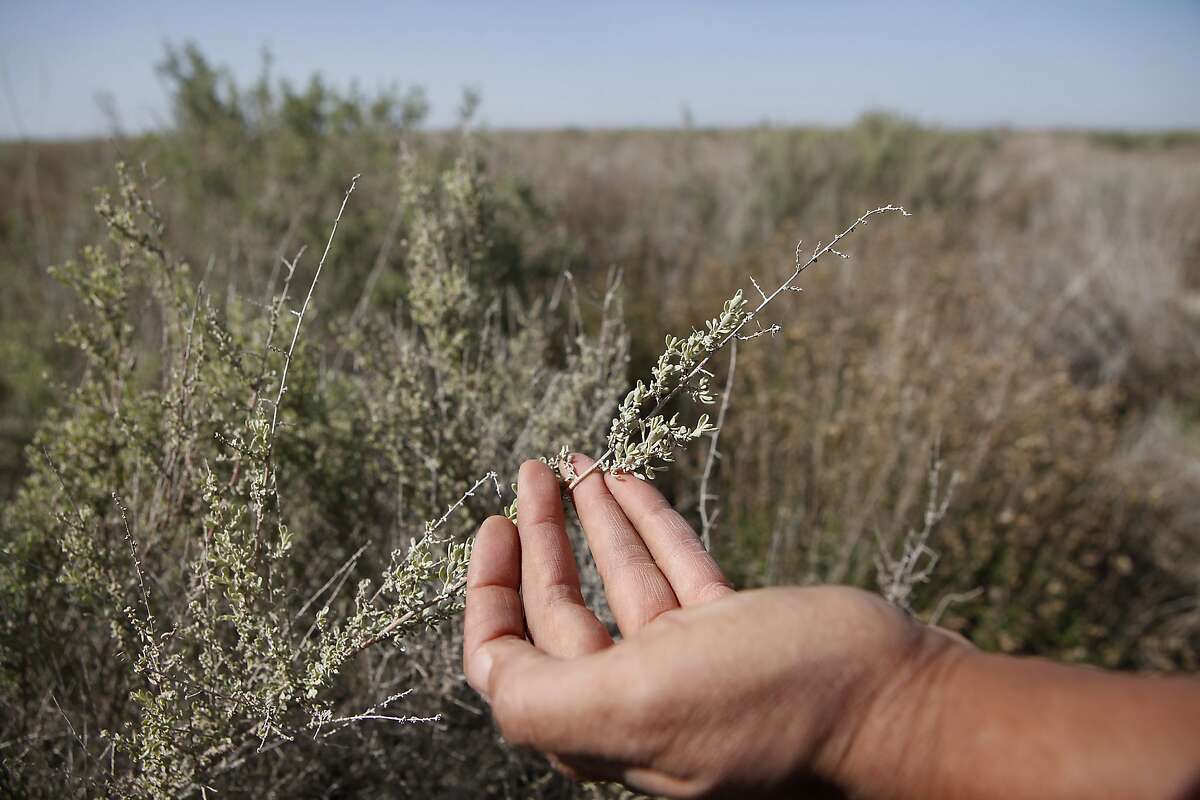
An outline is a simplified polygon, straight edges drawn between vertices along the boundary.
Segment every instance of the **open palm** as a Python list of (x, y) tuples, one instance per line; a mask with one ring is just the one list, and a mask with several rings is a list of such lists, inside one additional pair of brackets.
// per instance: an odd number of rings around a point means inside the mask
[[(544, 463), (528, 462), (520, 470), (518, 524), (496, 516), (484, 522), (474, 546), (468, 581), (464, 659), (468, 681), (488, 699), (505, 738), (550, 753), (560, 767), (578, 774), (616, 779), (650, 792), (682, 796), (750, 789), (792, 791), (800, 784), (832, 780), (857, 732), (853, 720), (878, 696), (881, 675), (897, 675), (922, 640), (922, 628), (871, 595), (847, 588), (781, 589), (736, 593), (689, 525), (648, 482), (593, 472), (573, 490), (575, 505), (622, 636), (616, 642), (584, 602), (564, 520), (558, 480)], [(591, 462), (577, 455), (576, 467), (583, 471)]]

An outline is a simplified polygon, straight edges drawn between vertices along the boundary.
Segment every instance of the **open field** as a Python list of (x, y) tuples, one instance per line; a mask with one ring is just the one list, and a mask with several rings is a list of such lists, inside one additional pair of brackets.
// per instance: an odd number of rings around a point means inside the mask
[[(133, 685), (98, 600), (71, 594), (92, 579), (72, 574), (65, 483), (121, 548), (120, 518), (107, 495), (118, 491), (132, 509), (157, 595), (168, 596), (185, 570), (174, 560), (197, 527), (201, 477), (166, 500), (149, 489), (161, 414), (147, 398), (175, 402), (174, 363), (201, 283), (216, 354), (222, 329), (262, 345), (257, 324), (280, 284), (280, 261), (309, 246), (295, 285), (307, 287), (350, 176), (361, 174), (316, 293), (279, 458), (291, 466), (288, 523), (298, 540), (289, 571), (302, 603), (368, 541), (360, 568), (382, 568), (410, 522), (439, 514), (483, 468), (511, 477), (518, 462), (564, 445), (594, 451), (616, 398), (651, 366), (666, 333), (687, 334), (738, 288), (776, 281), (791, 268), (796, 239), (826, 240), (867, 209), (896, 202), (914, 214), (865, 225), (845, 247), (853, 259), (823, 261), (803, 277), (804, 292), (771, 307), (781, 332), (742, 343), (715, 474), (714, 550), (740, 586), (833, 581), (875, 587), (880, 553), (895, 553), (907, 530), (923, 525), (934, 448), (955, 480), (946, 514), (929, 541), (940, 560), (911, 598), (915, 611), (963, 633), (982, 647), (1130, 669), (1193, 670), (1200, 666), (1200, 136), (935, 130), (885, 115), (868, 115), (850, 128), (643, 131), (423, 132), (413, 98), (345, 98), (317, 84), (290, 94), (225, 98), (197, 65), (179, 62), (174, 79), (177, 131), (116, 141), (0, 143), (0, 477), (3, 621), (0, 625), (0, 787), (39, 796), (60, 779), (86, 795), (109, 767), (100, 728), (116, 729), (136, 716), (126, 698)], [(505, 752), (459, 677), (451, 622), (441, 633), (419, 635), (412, 660), (395, 649), (361, 654), (332, 696), (333, 708), (362, 707), (398, 686), (422, 686), (409, 714), (445, 713), (437, 725), (360, 735), (354, 755), (301, 743), (257, 759), (198, 759), (161, 785), (204, 779), (228, 796), (268, 786), (285, 795), (302, 780), (364, 793), (385, 784), (425, 792), (561, 797), (573, 790), (533, 759)], [(106, 240), (94, 187), (115, 186), (119, 159), (162, 217), (165, 264), (190, 266), (161, 287), (154, 276), (120, 289), (77, 277), (74, 291), (46, 272)], [(460, 243), (451, 208), (443, 225), (476, 296), (440, 307), (423, 299), (412, 270), (422, 245), (414, 184), (444, 173), (464, 153), (477, 170), (472, 222)], [(487, 329), (480, 340), (431, 342), (432, 358), (454, 352), (473, 365), (462, 390), (408, 411), (410, 385), (390, 379), (413, 357), (395, 331), (432, 323), (411, 310), (429, 307), (444, 330)], [(260, 389), (231, 365), (195, 394), (196, 420), (224, 420)], [(680, 508), (697, 521), (706, 448), (693, 448), (660, 480)], [(396, 444), (436, 414), (447, 450), (427, 477)], [(122, 380), (106, 382), (100, 335), (63, 337), (74, 314), (95, 330), (113, 325)], [(138, 573), (123, 562), (114, 592), (135, 603)], [(208, 429), (195, 431), (195, 470), (216, 452)], [(115, 271), (145, 256), (119, 249)], [(472, 512), (495, 511), (477, 497)], [(399, 746), (412, 758), (385, 758)]]

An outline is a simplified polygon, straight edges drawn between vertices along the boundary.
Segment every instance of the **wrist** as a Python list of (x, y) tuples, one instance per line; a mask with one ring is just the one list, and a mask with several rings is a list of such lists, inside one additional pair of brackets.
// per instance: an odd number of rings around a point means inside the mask
[(883, 655), (864, 676), (849, 699), (847, 710), (836, 737), (830, 739), (829, 779), (854, 797), (931, 797), (936, 789), (936, 771), (931, 769), (943, 747), (943, 714), (955, 702), (951, 697), (952, 676), (979, 653), (973, 647), (941, 630), (912, 621), (910, 633), (889, 653)]

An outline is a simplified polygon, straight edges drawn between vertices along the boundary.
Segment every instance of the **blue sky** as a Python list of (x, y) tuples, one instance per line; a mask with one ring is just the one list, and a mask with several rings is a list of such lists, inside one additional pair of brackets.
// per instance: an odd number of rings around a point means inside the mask
[(978, 2), (710, 3), (700, 2), (512, 3), (220, 2), (0, 2), (0, 135), (75, 136), (102, 133), (109, 127), (95, 97), (109, 92), (126, 129), (146, 128), (166, 120), (166, 100), (153, 68), (167, 42), (195, 41), (215, 61), (227, 64), (241, 77), (255, 76), (264, 44), (273, 51), (277, 73), (300, 79), (317, 69), (340, 85), (356, 78), (366, 89), (395, 81), (425, 86), (433, 106), (433, 125), (450, 121), (464, 85), (476, 86), (483, 94), (482, 120), (493, 127), (676, 125), (686, 103), (699, 125), (748, 125), (760, 122), (839, 124), (871, 108), (898, 111), (930, 123), (954, 126), (1200, 128), (1200, 0), (1125, 2)]

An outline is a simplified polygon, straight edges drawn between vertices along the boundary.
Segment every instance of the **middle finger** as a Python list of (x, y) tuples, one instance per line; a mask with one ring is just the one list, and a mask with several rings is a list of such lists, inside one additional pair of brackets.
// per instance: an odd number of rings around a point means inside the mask
[[(606, 486), (602, 473), (595, 471), (582, 480), (572, 492), (577, 512), (603, 584), (609, 605), (623, 635), (627, 637), (666, 611), (680, 607), (675, 593), (644, 542)], [(592, 466), (593, 460), (586, 456), (575, 454), (570, 461), (578, 475)]]

